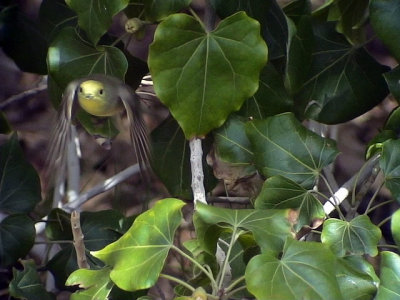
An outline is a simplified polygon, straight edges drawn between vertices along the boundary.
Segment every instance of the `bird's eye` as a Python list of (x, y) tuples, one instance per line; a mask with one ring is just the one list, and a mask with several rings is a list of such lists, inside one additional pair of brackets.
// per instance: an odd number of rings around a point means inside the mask
[(80, 87), (79, 90), (80, 93), (84, 92), (83, 91), (82, 87)]
[(103, 89), (100, 89), (99, 92), (100, 95), (103, 95), (103, 91), (104, 93)]

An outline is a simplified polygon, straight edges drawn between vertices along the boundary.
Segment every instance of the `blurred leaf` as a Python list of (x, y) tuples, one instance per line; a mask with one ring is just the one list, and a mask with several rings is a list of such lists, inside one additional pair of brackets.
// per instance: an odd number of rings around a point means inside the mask
[(379, 284), (379, 279), (375, 273), (373, 266), (360, 256), (349, 256), (338, 260), (337, 259), (336, 270), (336, 276), (344, 299), (349, 300), (368, 300), (372, 299), (376, 292)]
[(11, 132), (11, 128), (3, 112), (0, 111), (0, 134), (7, 134)]
[(46, 57), (48, 46), (47, 41), (41, 32), (37, 23), (32, 20), (19, 10), (18, 6), (10, 6), (0, 11), (0, 46), (5, 53), (14, 60), (17, 65), (22, 71), (41, 74), (47, 74)]
[(391, 139), (396, 139), (397, 135), (395, 131), (391, 130), (384, 130), (380, 132), (368, 143), (366, 157), (366, 159), (369, 159), (374, 155), (381, 152), (382, 151), (383, 143), (388, 140)]
[(387, 86), (381, 74), (389, 70), (378, 63), (362, 48), (353, 47), (347, 42), (343, 36), (335, 31), (335, 22), (328, 22), (314, 27), (315, 43), (313, 54), (313, 61), (308, 79), (303, 86), (301, 91), (296, 97), (296, 101), (307, 106), (305, 109), (305, 117), (314, 119), (323, 123), (332, 124), (344, 122), (356, 117), (371, 109), (383, 100), (388, 93)]
[(36, 270), (36, 266), (33, 260), (26, 260), (21, 262), (25, 270), (19, 271), (14, 268), (13, 271), (13, 279), (10, 283), (9, 287), (10, 291), (10, 295), (14, 297), (19, 299), (40, 300), (54, 300), (57, 298), (54, 294), (47, 292), (40, 279), (39, 275)]
[(183, 9), (188, 7), (193, 0), (139, 0), (139, 4), (143, 2), (145, 15), (147, 20), (154, 21), (160, 21), (172, 14), (180, 11)]
[(288, 238), (285, 244), (282, 255), (268, 251), (251, 259), (248, 265), (245, 273), (247, 288), (258, 300), (281, 299), (289, 299), (338, 300), (343, 299), (339, 287), (335, 274), (335, 266), (336, 260), (333, 254), (323, 244), (314, 242), (302, 242)]
[(156, 282), (164, 265), (164, 263), (170, 249), (173, 245), (174, 234), (182, 219), (182, 215), (181, 210), (184, 204), (181, 200), (170, 198), (158, 201), (154, 207), (138, 216), (135, 220), (131, 228), (117, 241), (107, 246), (99, 251), (92, 252), (93, 255), (103, 261), (112, 268), (110, 276), (114, 283), (121, 288), (128, 291), (132, 291), (147, 288), (153, 286)]
[(217, 240), (223, 232), (228, 232), (244, 230), (253, 234), (254, 238), (263, 251), (270, 250), (279, 252), (282, 248), (285, 239), (292, 234), (290, 220), (291, 216), (289, 210), (275, 210), (231, 209), (215, 207), (199, 203), (198, 202), (194, 216), (194, 222), (197, 238), (204, 250), (213, 255), (215, 254)]
[(400, 209), (398, 209), (392, 214), (391, 219), (391, 232), (394, 240), (399, 249), (400, 249)]
[(286, 91), (281, 74), (279, 74), (271, 63), (268, 63), (261, 71), (259, 82), (259, 88), (254, 96), (245, 101), (239, 113), (244, 116), (257, 119), (261, 119), (292, 110), (293, 101)]
[(111, 269), (108, 267), (102, 269), (96, 270), (83, 269), (79, 269), (73, 272), (68, 278), (66, 282), (66, 286), (72, 286), (76, 285), (85, 290), (79, 290), (71, 295), (71, 300), (84, 300), (88, 299), (97, 300), (107, 300), (110, 293), (114, 285), (109, 276)]
[(399, 31), (400, 33), (400, 2), (396, 0), (371, 0), (369, 6), (370, 12), (370, 18), (371, 24), (376, 34), (383, 42), (390, 51), (393, 56), (399, 61), (400, 59), (400, 42), (398, 36)]
[(28, 213), (32, 211), (37, 203), (41, 200), (41, 189), (39, 176), (36, 171), (29, 162), (25, 160), (23, 152), (19, 145), (17, 135), (13, 134), (9, 140), (4, 144), (0, 146), (0, 183), (0, 211), (5, 211), (11, 213)]
[[(190, 153), (188, 142), (185, 138), (183, 133), (176, 121), (172, 118), (169, 118), (165, 121), (151, 133), (152, 141), (152, 168), (164, 184), (172, 196), (184, 199), (192, 199), (191, 178)], [(216, 186), (216, 181), (212, 173), (212, 169), (208, 165), (206, 161), (206, 155), (203, 156), (203, 169), (205, 173), (204, 183), (206, 191), (210, 191)], [(204, 154), (208, 152), (211, 145), (208, 138), (203, 141), (203, 150)]]
[(100, 0), (90, 1), (70, 0), (66, 0), (66, 3), (77, 13), (78, 17), (78, 24), (86, 33), (93, 44), (96, 45), (102, 35), (108, 30), (112, 23), (112, 19), (114, 15), (121, 11), (129, 4), (129, 0)]
[(52, 40), (56, 35), (59, 31), (68, 26), (76, 26), (77, 22), (77, 16), (74, 11), (70, 9), (67, 5), (64, 0), (43, 0), (40, 6), (39, 17), (40, 24), (39, 25), (42, 32), (44, 33), (48, 40)]
[(285, 113), (276, 116), (270, 117), (264, 120), (256, 120), (247, 124), (246, 132), (251, 143), (256, 165), (258, 169), (264, 176), (269, 177), (277, 175), (281, 175), (290, 179), (299, 184), (305, 188), (312, 188), (322, 169), (333, 161), (338, 153), (334, 140), (323, 138), (302, 126), (292, 113)]
[(389, 130), (393, 131), (397, 134), (399, 134), (400, 132), (400, 107), (397, 107), (393, 109), (385, 122), (384, 129), (385, 130)]
[(238, 0), (232, 0), (228, 1), (224, 0), (209, 0), (220, 18), (225, 18), (239, 11), (244, 11), (251, 17), (257, 20), (261, 26), (261, 33), (269, 48), (269, 56), (270, 60), (282, 57), (286, 54), (286, 46), (288, 38), (288, 30), (285, 16), (281, 8), (275, 0), (264, 1)]
[(391, 93), (399, 103), (400, 101), (400, 86), (399, 82), (400, 78), (400, 67), (398, 66), (383, 75), (388, 85), (389, 89)]
[(322, 219), (326, 216), (321, 202), (313, 195), (313, 190), (306, 190), (301, 186), (287, 178), (278, 175), (268, 178), (264, 183), (262, 190), (255, 201), (255, 209), (283, 209), (290, 208), (299, 210), (299, 214), (298, 221), (295, 225), (296, 232), (304, 226), (312, 226), (313, 221)]
[(20, 214), (15, 214), (6, 217), (0, 224), (0, 266), (5, 267), (14, 264), (18, 259), (23, 257), (28, 254), (34, 243), (36, 233), (35, 231), (34, 222), (28, 216)]
[(182, 128), (187, 139), (204, 136), (211, 130), (222, 125), (232, 111), (239, 110), (244, 101), (255, 93), (258, 87), (259, 74), (267, 59), (267, 48), (259, 33), (259, 23), (245, 15), (244, 11), (233, 15), (221, 21), (216, 29), (211, 32), (205, 32), (201, 24), (192, 17), (182, 14), (171, 15), (158, 26), (155, 35), (154, 41), (150, 48), (149, 59), (149, 65), (156, 93), (163, 103), (167, 105), (174, 117)]
[(385, 185), (390, 191), (395, 199), (400, 203), (400, 140), (388, 140), (383, 143), (381, 156), (380, 161), (380, 167), (385, 177)]
[(400, 259), (399, 255), (393, 252), (385, 251), (381, 252), (380, 277), (380, 283), (376, 297), (376, 300), (395, 300), (399, 299), (400, 295)]
[(376, 256), (378, 253), (377, 245), (382, 235), (380, 229), (372, 223), (367, 215), (360, 215), (349, 221), (350, 222), (331, 218), (324, 222), (321, 238), (322, 243), (329, 245), (334, 253), (338, 256), (341, 257), (348, 255), (360, 255), (367, 254), (371, 256)]

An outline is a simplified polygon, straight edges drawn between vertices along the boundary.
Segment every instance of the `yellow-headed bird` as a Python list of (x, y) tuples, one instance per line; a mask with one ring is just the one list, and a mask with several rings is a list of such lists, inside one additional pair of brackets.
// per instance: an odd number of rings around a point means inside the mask
[(71, 127), (75, 117), (76, 111), (79, 106), (91, 115), (101, 117), (108, 117), (117, 115), (125, 110), (129, 123), (131, 141), (135, 151), (137, 160), (142, 172), (146, 165), (149, 165), (149, 144), (147, 131), (141, 115), (139, 103), (137, 97), (132, 89), (122, 81), (114, 77), (99, 74), (95, 74), (79, 79), (75, 80), (69, 83), (63, 94), (62, 102), (59, 111), (57, 124), (52, 135), (47, 164), (49, 174), (60, 168), (65, 172), (66, 164), (66, 148), (71, 138)]

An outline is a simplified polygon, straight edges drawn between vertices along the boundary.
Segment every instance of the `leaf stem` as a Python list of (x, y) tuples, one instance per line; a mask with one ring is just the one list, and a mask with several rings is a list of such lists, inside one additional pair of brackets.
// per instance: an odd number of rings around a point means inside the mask
[(387, 217), (380, 222), (377, 226), (380, 227), (382, 226), (387, 222), (391, 220), (392, 216), (389, 216)]
[(384, 184), (384, 182), (382, 182), (380, 186), (376, 189), (368, 204), (366, 209), (365, 210), (364, 214), (368, 214), (377, 208), (389, 202), (389, 201), (391, 202), (394, 200), (389, 200), (379, 204), (371, 208), (373, 202), (376, 200), (377, 196), (379, 193)]
[(188, 289), (192, 292), (196, 291), (195, 290), (195, 288), (190, 285), (182, 280), (178, 278), (165, 274), (161, 273), (160, 276), (161, 277), (177, 283), (183, 286)]
[(223, 298), (224, 299), (230, 299), (232, 295), (233, 296), (236, 293), (247, 288), (246, 286), (242, 286), (240, 287), (239, 287), (226, 294)]
[(209, 32), (206, 27), (204, 23), (194, 10), (190, 7), (189, 6), (189, 10), (193, 17), (198, 21), (205, 32), (207, 33)]
[(224, 290), (228, 292), (230, 291), (238, 284), (244, 280), (245, 280), (245, 276), (242, 276), (238, 278), (231, 283), (231, 284)]
[(218, 277), (219, 282), (218, 283), (218, 290), (221, 290), (223, 283), (224, 283), (225, 273), (229, 263), (229, 260), (232, 249), (237, 239), (238, 234), (237, 233), (237, 229), (238, 228), (234, 227), (231, 237), (230, 241), (223, 265), (223, 266), (219, 273), (217, 279)]

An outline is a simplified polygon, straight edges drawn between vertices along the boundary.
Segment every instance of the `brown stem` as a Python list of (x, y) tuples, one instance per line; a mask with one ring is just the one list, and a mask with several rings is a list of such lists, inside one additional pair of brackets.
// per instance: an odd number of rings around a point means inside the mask
[(77, 260), (78, 266), (79, 268), (90, 269), (90, 267), (88, 263), (86, 258), (84, 240), (84, 236), (81, 229), (80, 220), (80, 216), (79, 212), (75, 211), (74, 210), (71, 214), (71, 224), (73, 236), (73, 242), (77, 256)]

